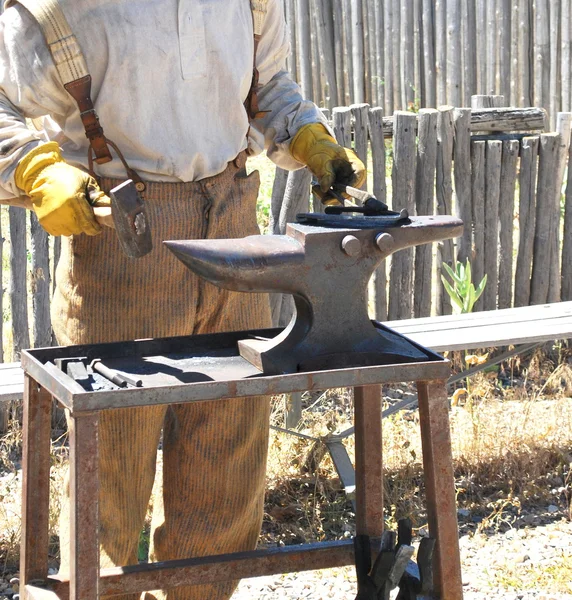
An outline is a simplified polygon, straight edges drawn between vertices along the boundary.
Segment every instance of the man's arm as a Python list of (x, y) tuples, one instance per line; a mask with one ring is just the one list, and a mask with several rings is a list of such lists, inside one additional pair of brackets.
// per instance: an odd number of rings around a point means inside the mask
[[(35, 19), (20, 5), (7, 10), (0, 20), (0, 200), (22, 205), (21, 196), (28, 196), (41, 225), (52, 235), (97, 234), (102, 230), (96, 219), (93, 208), (95, 202), (108, 203), (108, 199), (99, 189), (96, 182), (89, 174), (66, 163), (56, 142), (46, 143), (42, 136), (27, 127), (25, 118), (35, 118), (47, 115), (64, 115), (70, 111), (70, 99), (61, 82), (43, 35)], [(90, 199), (85, 195), (90, 189)]]
[(291, 170), (299, 169), (304, 165), (294, 159), (289, 152), (290, 142), (302, 126), (311, 123), (326, 123), (321, 112), (313, 102), (305, 100), (297, 83), (292, 80), (285, 68), (286, 60), (290, 51), (287, 28), (283, 12), (283, 2), (276, 0), (269, 0), (268, 7), (257, 54), (257, 66), (259, 73), (260, 88), (258, 92), (259, 107), (260, 111), (269, 111), (265, 116), (254, 121), (251, 126), (264, 135), (264, 145), (270, 158), (280, 167)]
[(328, 128), (321, 112), (315, 104), (302, 98), (298, 85), (291, 80), (284, 67), (289, 48), (286, 25), (283, 12), (283, 3), (279, 0), (269, 0), (268, 11), (262, 32), (257, 59), (261, 88), (258, 95), (260, 111), (270, 111), (262, 118), (251, 125), (264, 135), (264, 143), (268, 156), (279, 166), (292, 171), (306, 165), (318, 180), (322, 192), (326, 193), (335, 182), (360, 187), (366, 180), (365, 166), (353, 151), (339, 145)]
[(22, 192), (16, 185), (14, 179), (16, 167), (21, 159), (31, 150), (46, 141), (41, 132), (28, 128), (25, 117), (36, 118), (49, 114), (49, 110), (61, 98), (63, 90), (58, 90), (55, 84), (57, 75), (40, 29), (32, 16), (21, 5), (6, 10), (0, 19), (0, 200), (21, 196)]

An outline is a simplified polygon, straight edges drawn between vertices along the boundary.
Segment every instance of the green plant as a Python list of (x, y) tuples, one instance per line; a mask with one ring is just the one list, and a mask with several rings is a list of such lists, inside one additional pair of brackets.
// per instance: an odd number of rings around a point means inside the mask
[(467, 259), (465, 264), (459, 261), (455, 261), (454, 270), (448, 265), (444, 263), (443, 267), (446, 273), (451, 278), (449, 282), (442, 273), (441, 277), (443, 284), (451, 300), (461, 313), (471, 313), (476, 302), (483, 292), (486, 284), (487, 278), (486, 274), (476, 288), (472, 282), (472, 275), (470, 261)]

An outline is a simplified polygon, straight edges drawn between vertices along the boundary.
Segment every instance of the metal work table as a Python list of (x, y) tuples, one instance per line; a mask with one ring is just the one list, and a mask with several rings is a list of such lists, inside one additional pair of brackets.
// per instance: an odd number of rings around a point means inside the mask
[[(25, 372), (24, 405), (22, 540), (20, 579), (21, 598), (37, 600), (95, 600), (101, 597), (295, 571), (308, 570), (354, 564), (353, 541), (329, 542), (99, 570), (98, 451), (98, 421), (101, 411), (129, 407), (218, 400), (226, 398), (277, 394), (342, 387), (354, 387), (356, 454), (356, 532), (377, 540), (383, 531), (383, 506), (380, 384), (416, 381), (418, 391), (429, 531), (436, 540), (434, 567), (435, 596), (447, 600), (462, 599), (459, 551), (446, 384), (451, 369), (447, 360), (376, 322), (375, 327), (401, 347), (400, 363), (384, 364), (265, 376), (238, 354), (238, 340), (272, 338), (282, 330), (266, 330), (30, 350), (22, 352), (22, 366)], [(48, 542), (50, 443), (52, 397), (69, 410), (70, 437), (71, 563), (70, 580), (48, 576)], [(88, 364), (97, 357), (115, 371), (142, 380), (142, 387), (118, 388), (93, 377), (82, 386), (64, 372), (68, 360), (75, 359)]]

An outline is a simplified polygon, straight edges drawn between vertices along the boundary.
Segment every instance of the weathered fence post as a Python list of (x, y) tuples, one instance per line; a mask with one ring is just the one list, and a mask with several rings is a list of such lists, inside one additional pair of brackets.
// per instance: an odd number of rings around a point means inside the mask
[[(549, 78), (550, 82), (549, 93), (549, 101), (550, 121), (551, 129), (556, 128), (557, 118), (557, 113), (561, 108), (561, 99), (560, 95), (561, 83), (560, 71), (556, 68), (559, 63), (561, 38), (560, 36), (561, 28), (560, 22), (561, 18), (561, 7), (559, 3), (553, 1), (549, 3), (550, 51), (550, 55)], [(569, 78), (570, 74), (566, 77)]]
[[(454, 131), (453, 118), (453, 108), (448, 106), (439, 107), (437, 134), (437, 155), (436, 188), (437, 214), (448, 215), (453, 214), (452, 164)], [(438, 282), (436, 292), (436, 302), (437, 314), (451, 314), (452, 310), (451, 301), (448, 295), (444, 293), (440, 278), (443, 262), (453, 267), (454, 255), (454, 240), (444, 240), (438, 244), (437, 267)]]
[(50, 314), (50, 294), (49, 243), (48, 234), (40, 225), (35, 213), (30, 212), (31, 253), (32, 261), (32, 268), (31, 287), (33, 314), (33, 325), (34, 347), (43, 347), (50, 346), (52, 337)]
[[(484, 262), (484, 238), (485, 204), (485, 165), (486, 143), (483, 141), (471, 141), (471, 186), (474, 239), (474, 254), (472, 266), (472, 272), (474, 281), (478, 284), (482, 280), (485, 271)], [(482, 310), (483, 300), (482, 295), (475, 304), (474, 311)]]
[[(414, 192), (415, 194), (416, 160), (415, 140), (416, 136), (416, 114), (397, 110), (394, 114), (393, 160), (392, 183), (393, 194), (392, 199), (392, 208), (398, 211), (403, 208), (407, 209), (410, 214), (414, 214), (415, 208)], [(413, 248), (408, 248), (392, 255), (389, 297), (389, 319), (394, 320), (412, 317), (413, 299)]]
[(380, 106), (369, 109), (369, 127), (372, 155), (373, 193), (378, 200), (385, 202), (387, 193), (385, 177), (386, 173), (384, 128), (383, 123), (383, 110)]
[(30, 347), (29, 326), (27, 307), (28, 299), (26, 287), (27, 267), (26, 238), (26, 210), (10, 205), (9, 212), (10, 239), (11, 245), (10, 268), (10, 305), (12, 317), (13, 347), (13, 360), (19, 360), (21, 350)]
[(436, 82), (436, 99), (439, 106), (447, 104), (447, 51), (446, 44), (447, 40), (446, 23), (446, 9), (444, 0), (436, 0), (434, 6), (434, 13), (435, 19), (434, 23), (435, 39), (435, 60)]
[(510, 58), (510, 87), (509, 106), (515, 106), (519, 105), (520, 84), (519, 77), (519, 18), (519, 2), (515, 0), (512, 4), (512, 8), (510, 30), (511, 55)]
[(343, 18), (343, 24), (345, 44), (345, 56), (347, 63), (347, 75), (348, 79), (347, 92), (347, 96), (346, 103), (351, 104), (354, 100), (354, 76), (353, 53), (352, 49), (353, 45), (353, 30), (351, 16), (351, 0), (342, 0)]
[(496, 17), (496, 0), (487, 0), (486, 5), (486, 78), (485, 93), (489, 95), (494, 95), (498, 93), (497, 86), (497, 78), (496, 80), (498, 62), (497, 53), (497, 38)]
[(531, 5), (530, 0), (519, 0), (518, 6), (519, 12), (519, 17), (518, 30), (519, 34), (518, 41), (519, 86), (518, 103), (519, 106), (531, 106), (531, 67), (530, 62), (531, 50)]
[(535, 58), (533, 66), (534, 80), (534, 105), (548, 109), (550, 105), (549, 100), (550, 78), (549, 68), (550, 62), (549, 58), (550, 54), (549, 23), (549, 4), (548, 0), (535, 0), (534, 7), (534, 56)]
[[(418, 130), (416, 186), (416, 211), (418, 215), (429, 215), (434, 214), (435, 184), (435, 178), (437, 158), (437, 129), (439, 112), (435, 109), (422, 109), (419, 111)], [(433, 244), (423, 244), (415, 248), (414, 317), (429, 317), (431, 312), (432, 266)]]
[(500, 180), (499, 209), (500, 235), (498, 299), (498, 308), (510, 308), (512, 304), (513, 270), (513, 248), (515, 187), (519, 149), (519, 142), (515, 140), (502, 141), (502, 156)]
[(362, 0), (363, 35), (364, 45), (364, 77), (365, 89), (364, 102), (371, 104), (375, 102), (373, 96), (372, 76), (375, 71), (375, 66), (373, 62), (372, 44), (373, 40), (373, 9), (371, 0)]
[(392, 14), (392, 26), (391, 30), (392, 48), (392, 60), (391, 67), (393, 71), (392, 79), (393, 83), (393, 104), (394, 110), (402, 110), (406, 108), (402, 105), (402, 72), (401, 49), (401, 0), (386, 0), (393, 3)]
[(472, 225), (471, 168), (471, 137), (470, 133), (471, 117), (471, 109), (467, 108), (460, 109), (456, 108), (453, 113), (454, 127), (454, 147), (453, 152), (455, 193), (459, 214), (464, 224), (463, 234), (458, 243), (457, 260), (464, 263), (467, 259), (471, 259), (472, 249)]
[[(382, 202), (386, 202), (385, 161), (385, 142), (383, 128), (383, 109), (380, 107), (370, 109), (369, 114), (369, 128), (372, 152), (373, 192), (376, 198)], [(387, 294), (386, 290), (387, 282), (386, 261), (383, 261), (374, 274), (373, 288), (375, 312), (375, 318), (381, 321), (387, 320)]]
[(333, 121), (333, 126), (336, 139), (338, 143), (345, 147), (351, 147), (352, 136), (351, 133), (351, 109), (348, 107), (338, 107), (333, 109), (332, 113)]
[(562, 255), (562, 273), (561, 271), (562, 282), (561, 297), (563, 301), (567, 301), (572, 300), (572, 144), (568, 156), (568, 169), (567, 182), (565, 194), (565, 208)]
[(539, 137), (524, 137), (521, 143), (521, 156), (519, 182), (519, 242), (515, 276), (514, 307), (529, 305), (530, 297), (532, 264), (534, 243), (534, 235), (536, 220), (536, 189)]
[(285, 0), (285, 18), (288, 26), (290, 49), (290, 54), (287, 60), (287, 65), (292, 78), (296, 81), (298, 81), (297, 49), (296, 41), (297, 39), (296, 0)]
[(487, 67), (486, 60), (486, 52), (482, 51), (486, 44), (487, 21), (486, 8), (486, 0), (476, 0), (476, 32), (477, 50), (475, 54), (477, 65), (477, 88), (471, 93), (484, 92), (486, 89), (486, 71)]
[(402, 76), (403, 80), (402, 87), (402, 94), (401, 106), (404, 111), (414, 106), (415, 98), (414, 45), (414, 9), (413, 0), (401, 0), (401, 37), (403, 53)]
[[(352, 116), (354, 117), (354, 136), (355, 150), (358, 156), (367, 168), (368, 140), (368, 123), (369, 105), (364, 103), (359, 104), (354, 104), (350, 106)], [(364, 190), (367, 186), (367, 182), (362, 187)]]
[[(385, 32), (383, 6), (381, 2), (374, 0), (373, 4), (374, 8), (374, 16), (375, 20), (374, 29), (375, 51), (375, 58), (376, 70), (374, 74), (374, 87), (376, 91), (375, 98), (376, 105), (379, 107), (384, 107), (384, 82), (383, 78), (384, 68), (384, 44)], [(380, 32), (384, 32), (383, 36)]]
[(315, 0), (310, 0), (312, 4), (310, 15), (311, 21), (310, 26), (311, 32), (310, 37), (311, 43), (310, 48), (311, 54), (312, 88), (311, 97), (318, 106), (323, 106), (325, 101), (324, 77), (323, 64), (323, 57), (320, 50), (318, 18), (318, 14), (315, 8)]
[(561, 59), (560, 63), (561, 95), (561, 111), (572, 111), (572, 89), (570, 77), (572, 66), (572, 3), (568, 3), (568, 8), (565, 4), (562, 8), (561, 29)]
[(384, 67), (383, 71), (384, 75), (384, 109), (385, 114), (393, 114), (394, 108), (394, 102), (393, 95), (394, 91), (393, 78), (393, 0), (385, 0), (383, 4), (384, 30), (383, 42), (384, 44)]
[(303, 95), (308, 98), (312, 98), (312, 91), (313, 87), (312, 78), (311, 51), (311, 26), (309, 0), (296, 0), (297, 25), (298, 43), (297, 50), (300, 74), (299, 79), (301, 86)]
[(463, 58), (463, 102), (464, 106), (470, 106), (470, 99), (472, 94), (476, 93), (478, 89), (477, 82), (477, 66), (476, 61), (477, 49), (476, 20), (475, 5), (473, 1), (461, 2), (462, 17), (461, 15), (462, 36), (463, 42), (462, 46)]
[(556, 131), (559, 135), (559, 142), (557, 156), (555, 187), (555, 194), (553, 210), (551, 241), (550, 280), (548, 298), (548, 302), (558, 302), (561, 298), (560, 235), (560, 224), (562, 185), (570, 146), (572, 119), (572, 114), (568, 113), (558, 113), (556, 120)]
[(508, 99), (510, 99), (511, 95), (511, 0), (497, 0), (497, 27), (499, 44), (498, 49), (499, 64), (497, 73), (498, 81), (498, 93)]
[(547, 302), (549, 289), (552, 241), (553, 230), (552, 225), (556, 188), (555, 184), (559, 138), (558, 133), (549, 133), (540, 135), (540, 144), (536, 204), (536, 220), (530, 302), (532, 304), (541, 304)]
[(486, 142), (485, 183), (485, 220), (484, 243), (484, 271), (487, 276), (487, 282), (483, 294), (483, 310), (494, 310), (497, 306), (498, 276), (498, 244), (499, 222), (499, 203), (502, 149), (502, 142), (495, 140)]
[(347, 63), (347, 59), (344, 52), (343, 17), (341, 0), (333, 0), (332, 4), (333, 18), (333, 36), (334, 46), (335, 68), (335, 73), (337, 88), (338, 105), (342, 105), (349, 103), (349, 99), (346, 95), (345, 72)]
[(350, 4), (351, 8), (352, 40), (351, 52), (353, 53), (353, 61), (354, 79), (353, 83), (354, 103), (363, 103), (365, 100), (365, 79), (364, 64), (365, 60), (364, 53), (363, 22), (363, 13), (362, 0), (351, 0)]
[(461, 86), (462, 80), (462, 72), (461, 29), (461, 0), (446, 0), (446, 7), (447, 32), (446, 41), (447, 69), (446, 77), (447, 87), (447, 98), (446, 103), (450, 104), (456, 107), (461, 106), (462, 102)]

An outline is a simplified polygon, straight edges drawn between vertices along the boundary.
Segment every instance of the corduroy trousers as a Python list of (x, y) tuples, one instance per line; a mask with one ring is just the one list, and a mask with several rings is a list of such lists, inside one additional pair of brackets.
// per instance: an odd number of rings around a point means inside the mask
[[(136, 564), (138, 544), (154, 483), (157, 449), (163, 431), (162, 493), (153, 500), (150, 559), (159, 561), (255, 549), (262, 519), (269, 422), (269, 400), (260, 396), (191, 404), (112, 410), (101, 413), (99, 429), (100, 451), (100, 516), (101, 566)], [(51, 319), (59, 344), (81, 344), (238, 330), (270, 326), (270, 318), (267, 295), (225, 291), (202, 280), (183, 266), (161, 243), (167, 239), (237, 238), (258, 233), (255, 210), (260, 177), (256, 171), (247, 177), (242, 154), (220, 175), (194, 183), (148, 183), (145, 198), (152, 230), (154, 248), (151, 254), (135, 261), (124, 256), (112, 229), (94, 237), (80, 236), (63, 239)], [(237, 582), (207, 586), (189, 586), (144, 594), (145, 600), (223, 600), (231, 596)], [(65, 573), (69, 570), (69, 501), (66, 493), (63, 503), (60, 530), (62, 561), (60, 572)], [(103, 179), (102, 188), (108, 190), (119, 182)], [(131, 594), (121, 600), (136, 600)]]

